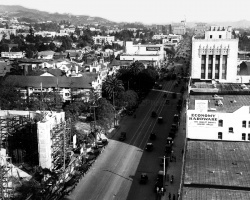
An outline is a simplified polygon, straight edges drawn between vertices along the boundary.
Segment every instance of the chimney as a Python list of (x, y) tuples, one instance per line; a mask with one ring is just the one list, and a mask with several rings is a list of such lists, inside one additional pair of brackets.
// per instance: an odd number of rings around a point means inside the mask
[(75, 71), (77, 75), (78, 73), (78, 65), (75, 65)]

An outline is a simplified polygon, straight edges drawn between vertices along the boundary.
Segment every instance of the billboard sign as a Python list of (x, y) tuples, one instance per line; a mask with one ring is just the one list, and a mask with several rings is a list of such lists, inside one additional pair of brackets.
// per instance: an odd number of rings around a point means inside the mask
[(206, 127), (210, 128), (215, 127), (213, 128), (218, 127), (218, 114), (216, 113), (206, 113), (195, 112), (191, 113), (188, 113), (188, 126), (193, 127)]
[(160, 47), (146, 47), (146, 51), (160, 51)]
[(207, 112), (208, 110), (208, 100), (195, 100), (195, 110), (199, 112)]

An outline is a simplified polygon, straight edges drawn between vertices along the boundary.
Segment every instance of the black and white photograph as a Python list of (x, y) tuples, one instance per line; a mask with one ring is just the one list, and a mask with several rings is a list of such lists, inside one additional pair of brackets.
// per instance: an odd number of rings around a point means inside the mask
[(250, 200), (250, 11), (250, 1), (214, 0), (205, 1), (201, 0), (129, 0), (125, 1), (111, 0), (0, 0), (0, 200)]

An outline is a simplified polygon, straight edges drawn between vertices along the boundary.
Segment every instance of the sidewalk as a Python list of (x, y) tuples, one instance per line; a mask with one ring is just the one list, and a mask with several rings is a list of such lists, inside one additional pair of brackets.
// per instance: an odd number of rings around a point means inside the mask
[[(177, 200), (180, 195), (180, 191), (182, 174), (182, 165), (184, 164), (183, 159), (183, 154), (185, 146), (186, 134), (186, 126), (185, 117), (186, 117), (185, 113), (186, 105), (183, 105), (183, 106), (180, 119), (180, 125), (178, 131), (178, 132), (174, 140), (173, 151), (173, 155), (177, 156), (176, 157), (176, 162), (174, 161), (170, 162), (168, 167), (166, 170), (167, 177), (165, 182), (166, 190), (165, 194), (162, 198), (162, 200), (169, 200), (169, 199), (173, 200)], [(174, 179), (173, 183), (170, 183), (171, 174), (172, 176), (173, 174), (174, 178)], [(187, 94), (187, 90), (184, 94), (183, 100), (184, 99), (186, 99)], [(171, 194), (171, 198), (169, 198), (169, 194)], [(175, 198), (172, 197), (175, 196)]]

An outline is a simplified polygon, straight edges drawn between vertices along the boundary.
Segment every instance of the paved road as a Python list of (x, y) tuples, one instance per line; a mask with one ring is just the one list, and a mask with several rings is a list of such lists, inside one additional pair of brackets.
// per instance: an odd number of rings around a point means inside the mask
[[(132, 116), (127, 116), (122, 120), (121, 127), (109, 140), (109, 144), (104, 151), (98, 158), (90, 170), (79, 183), (71, 194), (69, 199), (76, 200), (110, 200), (114, 199), (119, 200), (149, 200), (156, 199), (156, 195), (153, 191), (157, 172), (162, 168), (160, 165), (160, 159), (164, 154), (164, 148), (166, 139), (172, 123), (174, 114), (177, 113), (176, 106), (179, 94), (176, 99), (172, 99), (172, 94), (168, 92), (168, 99), (171, 99), (169, 105), (165, 105), (165, 98), (163, 98), (163, 91), (176, 91), (180, 92), (181, 84), (178, 88), (174, 87), (175, 81), (162, 82), (163, 87), (162, 91), (151, 91), (147, 97), (138, 108), (136, 112), (137, 118), (133, 118)], [(149, 141), (149, 136), (152, 131), (157, 132), (157, 139), (153, 142), (155, 149), (151, 152), (144, 151), (146, 143)], [(181, 165), (181, 160), (176, 164), (170, 163), (167, 173), (178, 173)], [(148, 172), (149, 180), (148, 184), (144, 185), (139, 185), (140, 174), (143, 172)], [(167, 192), (173, 190), (177, 192), (179, 185), (179, 181), (176, 180), (171, 187), (166, 181)], [(156, 111), (158, 115), (163, 117), (163, 124), (157, 124), (157, 118), (151, 118), (151, 111)], [(177, 160), (182, 149), (183, 143), (176, 142), (175, 152), (176, 150)], [(123, 142), (118, 141), (119, 135), (122, 131), (127, 132), (127, 139)], [(180, 176), (180, 174), (175, 174), (177, 180)], [(173, 169), (178, 168), (177, 172)]]
[[(164, 150), (164, 139), (167, 135), (168, 121), (172, 121), (171, 117), (175, 111), (174, 102), (166, 106), (164, 103), (165, 99), (162, 97), (163, 93), (158, 91), (152, 91), (139, 107), (136, 114), (137, 118), (127, 116), (123, 122), (119, 131), (110, 141), (108, 145), (102, 154), (97, 160), (91, 169), (79, 183), (71, 194), (69, 198), (76, 200), (84, 199), (89, 200), (94, 199), (107, 200), (116, 199), (123, 200), (127, 199), (128, 194), (133, 181), (137, 182), (137, 171), (148, 171), (150, 174), (148, 179), (152, 180), (156, 173), (159, 162), (158, 157), (161, 156)], [(152, 152), (145, 152), (143, 151), (148, 140), (149, 135), (152, 130), (157, 131), (158, 137), (154, 145), (156, 149)], [(164, 123), (160, 125), (157, 122), (156, 118), (151, 118), (151, 113), (153, 110), (160, 114), (161, 112), (164, 119)], [(121, 143), (117, 140), (121, 131), (127, 131), (127, 140)], [(149, 157), (150, 162), (145, 162), (145, 167), (137, 169), (142, 156)], [(175, 81), (163, 82), (163, 90), (171, 90)], [(148, 195), (152, 196), (155, 194), (149, 189)], [(148, 187), (154, 187), (149, 184)], [(152, 158), (156, 160), (152, 162)], [(153, 185), (153, 181), (149, 182)], [(162, 146), (160, 147), (160, 142)]]

